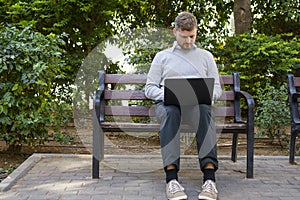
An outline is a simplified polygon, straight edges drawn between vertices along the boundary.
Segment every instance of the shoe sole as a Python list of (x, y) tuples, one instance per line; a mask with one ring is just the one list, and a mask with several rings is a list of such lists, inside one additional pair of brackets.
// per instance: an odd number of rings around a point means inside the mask
[(181, 196), (183, 197), (179, 197), (168, 199), (169, 200), (187, 200), (188, 199), (186, 195), (185, 197)]
[(219, 198), (215, 199), (209, 197), (201, 196), (199, 197), (198, 195), (198, 200), (219, 200), (217, 199)]

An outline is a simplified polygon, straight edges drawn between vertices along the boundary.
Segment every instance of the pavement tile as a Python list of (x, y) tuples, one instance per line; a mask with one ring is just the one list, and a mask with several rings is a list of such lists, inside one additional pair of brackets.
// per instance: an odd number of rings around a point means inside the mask
[[(91, 179), (91, 155), (49, 154), (34, 154), (29, 158), (16, 170), (6, 179), (0, 183), (0, 200), (16, 200), (54, 199), (65, 200), (73, 199), (88, 200), (124, 200), (128, 199), (133, 200), (161, 200), (166, 199), (165, 194), (165, 177), (163, 169), (161, 167), (161, 157), (157, 155), (140, 156), (106, 155), (104, 160), (100, 166), (100, 179)], [(269, 157), (267, 156), (256, 156), (254, 163), (254, 179), (246, 179), (245, 166), (245, 157), (240, 157), (235, 164), (228, 157), (224, 156), (219, 158), (219, 163), (220, 167), (216, 174), (217, 182), (217, 187), (219, 191), (219, 200), (252, 199), (266, 200), (271, 199), (286, 200), (300, 198), (300, 165), (290, 165), (288, 162), (288, 157), (278, 156)], [(202, 174), (199, 169), (198, 161), (196, 156), (183, 156), (181, 160), (181, 169), (179, 173), (179, 178), (181, 183), (185, 188), (190, 200), (197, 199), (202, 180)]]

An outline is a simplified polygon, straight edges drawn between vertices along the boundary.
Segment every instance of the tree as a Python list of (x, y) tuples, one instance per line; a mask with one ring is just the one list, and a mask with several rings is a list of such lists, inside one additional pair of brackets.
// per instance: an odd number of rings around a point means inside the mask
[(234, 13), (234, 17), (235, 33), (240, 34), (247, 32), (250, 28), (252, 24), (251, 2), (251, 0), (234, 0), (234, 9), (233, 7)]

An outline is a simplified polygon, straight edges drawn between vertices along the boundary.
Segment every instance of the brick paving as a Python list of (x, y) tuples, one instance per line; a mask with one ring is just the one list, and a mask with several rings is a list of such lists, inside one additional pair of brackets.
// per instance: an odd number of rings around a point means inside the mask
[[(104, 160), (101, 164), (100, 179), (91, 179), (91, 155), (44, 154), (34, 154), (0, 184), (0, 200), (33, 200), (37, 199), (62, 200), (111, 200), (165, 200), (165, 185), (164, 181), (165, 177), (161, 164), (161, 159), (159, 155), (140, 156), (106, 155)], [(300, 199), (300, 165), (290, 165), (288, 162), (288, 157), (278, 157), (256, 156), (254, 164), (254, 179), (245, 179), (245, 158), (241, 156), (235, 164), (227, 157), (219, 157), (220, 167), (217, 173), (217, 187), (219, 191), (219, 200), (246, 200), (250, 199), (269, 200), (279, 200)], [(181, 161), (181, 169), (179, 175), (180, 181), (185, 188), (190, 200), (196, 200), (199, 191), (202, 178), (199, 168), (197, 160), (195, 156), (184, 156)]]

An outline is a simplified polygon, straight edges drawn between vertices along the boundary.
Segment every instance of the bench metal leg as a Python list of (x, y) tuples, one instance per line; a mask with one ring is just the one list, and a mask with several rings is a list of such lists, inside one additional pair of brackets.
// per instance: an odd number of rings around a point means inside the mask
[(93, 179), (97, 179), (99, 178), (100, 162), (103, 159), (104, 155), (104, 138), (103, 131), (102, 133), (95, 111), (93, 114), (93, 147), (92, 166), (92, 177)]
[(232, 140), (232, 145), (231, 160), (234, 162), (236, 162), (237, 158), (237, 149), (238, 137), (238, 133), (233, 133)]
[(289, 162), (290, 164), (294, 164), (295, 150), (295, 146), (297, 133), (298, 132), (291, 130), (291, 134), (290, 145), (290, 149)]
[(254, 157), (254, 126), (252, 127), (248, 127), (247, 136), (247, 178), (253, 178)]
[(99, 159), (97, 159), (93, 154), (92, 163), (92, 178), (94, 179), (99, 178), (99, 166), (100, 168), (99, 163)]

